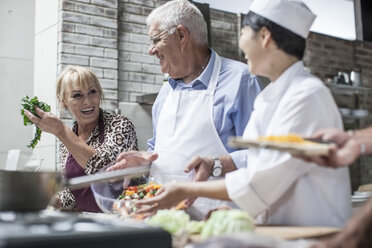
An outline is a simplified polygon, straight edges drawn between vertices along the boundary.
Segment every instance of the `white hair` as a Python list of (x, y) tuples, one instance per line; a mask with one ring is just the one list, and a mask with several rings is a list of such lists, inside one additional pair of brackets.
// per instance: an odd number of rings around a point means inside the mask
[(168, 2), (161, 6), (153, 10), (147, 18), (146, 21), (147, 27), (154, 23), (159, 22), (161, 31), (162, 30), (168, 31), (168, 33), (172, 33), (177, 25), (181, 25), (185, 26), (190, 33), (191, 37), (199, 44), (208, 45), (207, 25), (202, 14), (198, 8), (187, 0), (174, 0)]

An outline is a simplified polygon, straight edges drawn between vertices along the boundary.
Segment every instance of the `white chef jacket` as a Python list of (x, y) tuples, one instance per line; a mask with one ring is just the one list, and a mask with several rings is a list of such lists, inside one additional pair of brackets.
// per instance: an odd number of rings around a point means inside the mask
[[(349, 172), (347, 168), (334, 169), (322, 167), (293, 157), (285, 152), (261, 149), (248, 149), (247, 168), (243, 168), (226, 175), (225, 179), (229, 197), (240, 207), (263, 223), (269, 224), (292, 225), (333, 226), (342, 227), (350, 215), (351, 211)], [(254, 107), (250, 120), (245, 130), (243, 137), (248, 138), (255, 138), (259, 136), (276, 135), (285, 135), (291, 133), (307, 136), (322, 128), (343, 128), (342, 120), (334, 101), (329, 91), (320, 80), (313, 76), (304, 69), (302, 61), (298, 61), (288, 68), (276, 81), (269, 84), (255, 100)]]

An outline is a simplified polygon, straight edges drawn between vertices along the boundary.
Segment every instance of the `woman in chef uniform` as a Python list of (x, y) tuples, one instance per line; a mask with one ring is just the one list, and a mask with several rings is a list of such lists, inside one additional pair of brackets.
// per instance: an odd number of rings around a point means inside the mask
[[(309, 136), (318, 129), (328, 127), (343, 128), (342, 121), (335, 103), (329, 91), (320, 80), (305, 70), (302, 60), (305, 49), (306, 38), (315, 16), (303, 3), (289, 0), (256, 0), (252, 4), (248, 13), (244, 20), (240, 42), (240, 47), (245, 54), (251, 73), (267, 77), (272, 81), (256, 98), (253, 111), (243, 136), (245, 138), (255, 139), (260, 136), (275, 135), (283, 135), (294, 133), (304, 136)], [(152, 204), (148, 211), (171, 207), (187, 197), (207, 197), (225, 200), (230, 199), (260, 222), (266, 224), (332, 226), (342, 227), (351, 213), (349, 173), (346, 168), (334, 170), (320, 167), (315, 164), (298, 159), (285, 152), (260, 149), (248, 149), (247, 154), (247, 167), (227, 174), (224, 180), (192, 183), (176, 183), (165, 186), (156, 197), (142, 201), (137, 205)]]

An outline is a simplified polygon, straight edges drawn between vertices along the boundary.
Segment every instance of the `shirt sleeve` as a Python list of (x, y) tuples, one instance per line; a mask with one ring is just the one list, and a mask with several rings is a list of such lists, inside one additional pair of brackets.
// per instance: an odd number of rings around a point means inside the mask
[[(233, 121), (236, 133), (236, 136), (242, 136), (248, 122), (250, 118), (251, 113), (253, 110), (254, 101), (256, 97), (261, 91), (261, 84), (259, 78), (249, 74), (245, 74), (241, 79), (240, 88), (234, 104), (235, 114), (231, 116), (233, 116)], [(247, 166), (247, 150), (237, 150), (230, 153), (230, 157), (231, 156), (237, 169), (243, 168)]]
[(248, 151), (246, 150), (236, 150), (238, 151), (231, 152), (230, 155), (234, 163), (236, 168), (238, 169), (245, 168), (247, 165), (247, 155)]
[(261, 84), (259, 78), (256, 76), (251, 75), (247, 73), (247, 74), (241, 77), (241, 81), (239, 90), (235, 99), (234, 106), (234, 113), (232, 116), (234, 128), (235, 128), (236, 136), (242, 136), (252, 113), (253, 109), (254, 102), (256, 97), (261, 91)]
[(265, 150), (259, 153), (256, 163), (263, 166), (253, 174), (249, 168), (245, 168), (229, 173), (225, 176), (226, 180), (226, 185), (229, 196), (238, 206), (250, 214), (255, 217), (266, 210), (287, 192), (290, 187), (300, 178), (310, 170), (313, 165), (292, 157), (287, 153)]
[[(266, 210), (283, 196), (289, 189), (293, 185), (302, 177), (316, 165), (293, 157), (289, 153), (262, 149), (249, 149), (248, 156), (249, 167), (226, 174), (226, 186), (229, 196), (238, 206), (254, 216), (256, 216)], [(323, 94), (325, 92), (315, 92), (305, 88), (303, 91), (296, 92), (285, 101), (281, 102), (271, 121), (273, 128), (271, 134), (276, 135), (294, 133), (306, 136), (321, 128), (333, 126), (334, 127), (339, 127), (340, 118), (337, 114), (337, 110), (323, 105), (328, 102), (323, 98), (329, 98), (329, 106), (333, 106), (331, 98)], [(254, 163), (254, 169), (250, 168)]]
[(104, 142), (96, 149), (96, 153), (89, 159), (86, 165), (85, 172), (87, 174), (93, 174), (105, 166), (109, 165), (111, 163), (116, 160), (117, 156), (123, 151), (138, 150), (136, 133), (134, 125), (127, 118), (123, 117), (110, 123), (104, 125), (110, 125), (111, 128), (105, 128), (105, 135)]
[(66, 188), (62, 190), (58, 192), (57, 191), (57, 196), (60, 200), (61, 201), (62, 209), (67, 209), (71, 210), (75, 208), (76, 206), (75, 198), (74, 196), (68, 188)]

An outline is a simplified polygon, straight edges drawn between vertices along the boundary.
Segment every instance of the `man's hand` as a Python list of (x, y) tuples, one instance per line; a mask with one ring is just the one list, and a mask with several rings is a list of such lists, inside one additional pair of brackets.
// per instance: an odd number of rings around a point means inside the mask
[(361, 153), (361, 151), (360, 144), (356, 141), (352, 139), (348, 141), (343, 145), (339, 147), (335, 145), (332, 146), (330, 151), (328, 155), (322, 156), (314, 156), (305, 158), (305, 161), (306, 160), (310, 162), (314, 162), (320, 165), (328, 167), (337, 168), (344, 167), (349, 165), (356, 161), (359, 157)]
[(328, 128), (326, 129), (321, 129), (314, 133), (311, 137), (312, 138), (319, 139), (325, 141), (329, 141), (334, 143), (338, 146), (342, 146), (350, 139), (350, 135), (342, 130), (334, 128)]
[(323, 129), (318, 131), (311, 136), (311, 138), (319, 139), (325, 141), (329, 141), (333, 143), (331, 147), (330, 151), (328, 155), (317, 156), (299, 157), (309, 162), (314, 162), (318, 164), (323, 166), (337, 168), (347, 166), (353, 163), (361, 154), (360, 145), (355, 139), (352, 139), (350, 135), (342, 130), (332, 128), (328, 129)]
[[(195, 157), (185, 168), (184, 172), (187, 173), (191, 172), (193, 169), (195, 170), (194, 181), (206, 181), (210, 177), (211, 173), (214, 163), (214, 161), (212, 157)], [(187, 200), (185, 204), (187, 207), (190, 207), (196, 199), (195, 197), (187, 199)]]
[(130, 151), (126, 152), (123, 152), (118, 156), (115, 164), (107, 169), (106, 171), (111, 171), (125, 168), (130, 167), (134, 167), (139, 166), (146, 165), (151, 163), (158, 158), (158, 154), (156, 153), (152, 153), (144, 151)]
[(206, 181), (210, 177), (214, 162), (214, 161), (212, 157), (196, 157), (185, 167), (184, 172), (187, 173), (191, 172), (194, 168), (195, 172), (194, 181)]

